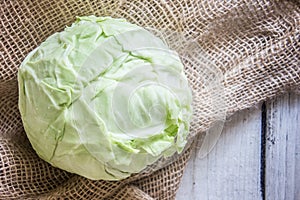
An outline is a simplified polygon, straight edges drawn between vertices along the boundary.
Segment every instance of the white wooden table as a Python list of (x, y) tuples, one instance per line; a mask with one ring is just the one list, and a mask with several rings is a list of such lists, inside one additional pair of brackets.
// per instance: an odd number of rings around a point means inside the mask
[(194, 154), (187, 166), (176, 200), (285, 200), (300, 200), (300, 95), (290, 93), (259, 105), (257, 107), (242, 111), (232, 116), (226, 123), (220, 138), (212, 151), (204, 159), (197, 159)]

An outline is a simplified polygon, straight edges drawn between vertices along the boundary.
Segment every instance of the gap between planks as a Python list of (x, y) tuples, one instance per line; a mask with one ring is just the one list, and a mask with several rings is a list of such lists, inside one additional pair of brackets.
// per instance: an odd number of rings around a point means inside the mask
[(286, 94), (285, 96), (279, 97), (262, 105), (261, 109), (257, 108), (253, 108), (239, 112), (232, 116), (226, 124), (218, 143), (208, 156), (203, 159), (198, 159), (196, 154), (193, 155), (187, 166), (176, 200), (223, 200), (246, 199), (257, 200), (279, 200), (300, 199), (300, 113), (300, 96), (293, 94)]

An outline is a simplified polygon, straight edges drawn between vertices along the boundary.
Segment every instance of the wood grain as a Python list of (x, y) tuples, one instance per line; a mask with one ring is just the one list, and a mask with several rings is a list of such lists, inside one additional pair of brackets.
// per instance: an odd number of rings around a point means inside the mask
[(227, 200), (241, 200), (239, 199), (247, 200), (260, 199), (260, 153), (261, 114), (260, 109), (255, 108), (250, 110), (246, 110), (242, 112), (237, 113), (226, 123), (220, 138), (213, 150), (203, 159), (198, 159), (196, 154), (193, 155), (189, 163), (181, 183), (181, 187), (177, 195), (177, 200), (184, 200), (191, 199), (196, 200), (200, 199), (207, 200), (214, 200), (218, 199)]
[(220, 138), (214, 149), (203, 159), (199, 159), (195, 153), (189, 162), (176, 198), (178, 200), (241, 200), (300, 200), (300, 95), (292, 94), (285, 95), (265, 103), (265, 110), (258, 106), (249, 110), (245, 110), (236, 114), (226, 123)]
[(269, 102), (267, 105), (267, 123), (266, 160), (266, 199), (279, 200), (300, 200), (300, 97), (294, 94), (290, 94)]

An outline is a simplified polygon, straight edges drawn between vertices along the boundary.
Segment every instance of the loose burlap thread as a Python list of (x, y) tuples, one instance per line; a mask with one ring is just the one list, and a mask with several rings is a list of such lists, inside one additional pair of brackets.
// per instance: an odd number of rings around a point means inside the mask
[[(279, 1), (272, 0), (262, 1), (254, 0), (250, 1), (188, 0), (146, 0), (136, 1), (122, 0), (118, 1), (108, 0), (69, 1), (65, 0), (52, 1), (46, 0), (1, 0), (0, 9), (0, 167), (0, 199), (137, 199), (174, 199), (186, 164), (195, 145), (193, 143), (173, 162), (162, 168), (151, 172), (136, 174), (127, 179), (120, 181), (93, 181), (64, 171), (53, 167), (39, 158), (31, 147), (23, 129), (18, 107), (18, 96), (17, 71), (20, 64), (27, 54), (53, 33), (63, 30), (66, 25), (70, 25), (77, 16), (89, 15), (123, 17), (133, 23), (158, 30), (166, 30), (182, 34), (185, 39), (198, 44), (201, 50), (223, 75), (222, 84), (224, 88), (227, 115), (252, 106), (259, 102), (275, 96), (292, 89), (299, 89), (300, 75), (300, 2), (291, 0)], [(209, 129), (215, 120), (212, 107), (205, 100), (210, 91), (205, 91), (199, 78), (204, 72), (202, 68), (206, 63), (201, 63), (192, 56), (183, 58), (187, 75), (194, 94), (197, 98), (194, 102), (194, 115), (190, 131), (192, 135), (198, 135)], [(166, 40), (176, 46), (175, 41), (166, 34)]]

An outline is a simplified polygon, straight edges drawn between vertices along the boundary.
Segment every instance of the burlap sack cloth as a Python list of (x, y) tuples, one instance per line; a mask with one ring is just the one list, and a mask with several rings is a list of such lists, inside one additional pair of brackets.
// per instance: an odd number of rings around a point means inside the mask
[[(116, 182), (104, 181), (93, 181), (55, 168), (38, 158), (29, 143), (23, 130), (18, 109), (18, 93), (16, 76), (18, 67), (26, 55), (54, 32), (60, 31), (75, 20), (75, 16), (95, 14), (99, 16), (108, 15), (115, 17), (124, 17), (128, 20), (139, 25), (183, 34), (187, 38), (197, 43), (215, 65), (222, 72), (227, 112), (227, 117), (237, 111), (250, 107), (261, 101), (284, 92), (291, 88), (298, 88), (300, 77), (300, 6), (299, 1), (243, 1), (193, 0), (145, 0), (137, 1), (123, 0), (119, 1), (107, 0), (91, 0), (87, 1), (65, 0), (1, 0), (0, 9), (0, 57), (0, 199), (174, 199), (186, 164), (189, 158), (193, 145), (175, 161), (167, 166), (154, 172), (138, 174), (125, 180)], [(191, 134), (200, 134), (208, 129), (215, 119), (209, 105), (205, 105), (205, 101), (201, 101), (209, 91), (202, 92), (203, 84), (199, 79), (203, 65), (191, 58), (185, 60), (186, 71), (194, 93), (199, 100), (194, 102), (194, 119), (191, 125)]]

